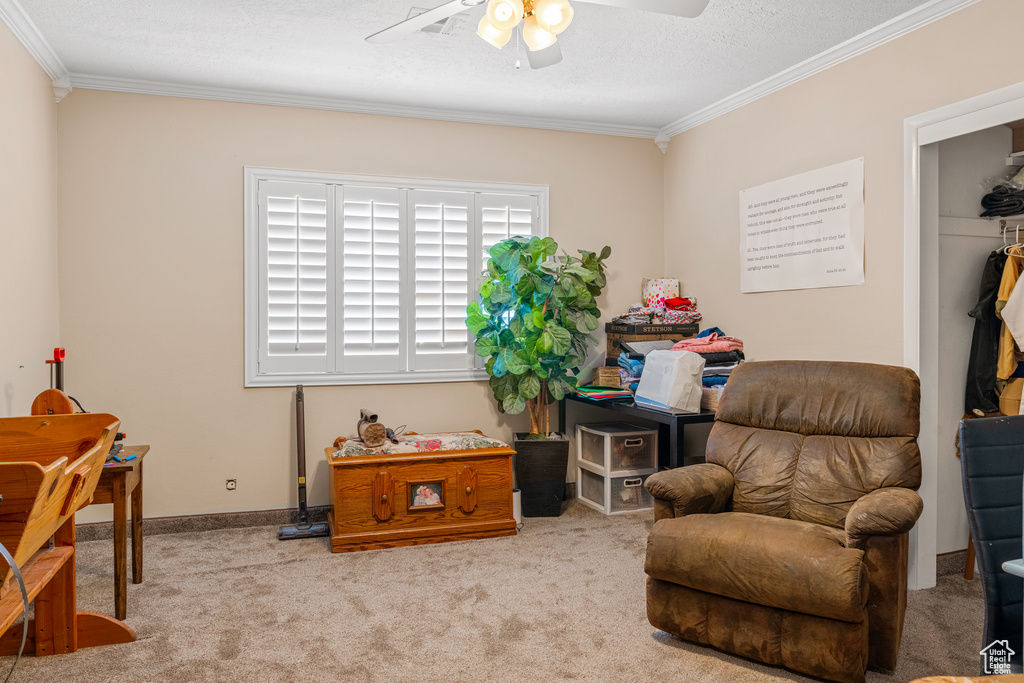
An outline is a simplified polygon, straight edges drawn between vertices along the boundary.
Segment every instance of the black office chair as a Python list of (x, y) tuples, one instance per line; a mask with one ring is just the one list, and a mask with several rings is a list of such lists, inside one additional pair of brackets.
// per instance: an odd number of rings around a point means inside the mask
[(1010, 660), (1013, 673), (1021, 673), (1024, 647), (1024, 579), (1004, 572), (1001, 566), (1004, 562), (1022, 557), (1022, 486), (1024, 482), (1024, 416), (1007, 416), (960, 421), (960, 438), (962, 479), (970, 531), (975, 545), (985, 599), (985, 621), (981, 648), (997, 640), (1005, 639), (1016, 653)]

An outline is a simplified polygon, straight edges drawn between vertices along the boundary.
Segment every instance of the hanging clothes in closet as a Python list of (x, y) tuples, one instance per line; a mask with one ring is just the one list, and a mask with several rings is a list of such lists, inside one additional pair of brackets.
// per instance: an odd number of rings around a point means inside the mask
[(1019, 342), (1024, 342), (1024, 286), (1017, 286), (1024, 269), (1024, 246), (1018, 242), (992, 252), (987, 259), (980, 284), (978, 301), (969, 314), (975, 321), (965, 396), (965, 414), (1022, 414), (1022, 395), (1024, 391), (1024, 355), (1021, 351)]
[(999, 394), (996, 387), (1002, 320), (997, 316), (995, 307), (1007, 258), (1001, 249), (992, 252), (987, 258), (982, 274), (977, 302), (969, 314), (975, 321), (968, 367), (965, 397), (965, 413), (971, 415), (979, 411), (985, 414), (999, 412)]
[(998, 379), (1006, 378), (1006, 383), (1000, 395), (1000, 409), (1006, 414), (1021, 414), (1021, 396), (1024, 389), (1024, 365), (1020, 361), (1024, 360), (1020, 347), (1024, 339), (1024, 285), (1017, 286), (1021, 272), (1024, 268), (1024, 252), (1020, 247), (1014, 246), (1006, 250), (1008, 257), (1001, 283), (999, 298), (996, 303), (996, 309), (1003, 322), (1000, 340)]

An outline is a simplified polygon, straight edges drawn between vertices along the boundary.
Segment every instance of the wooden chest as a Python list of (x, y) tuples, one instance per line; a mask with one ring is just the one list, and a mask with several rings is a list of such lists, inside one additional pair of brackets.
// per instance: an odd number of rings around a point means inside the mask
[(330, 527), (332, 552), (340, 552), (516, 535), (516, 524), (512, 514), (512, 457), (516, 452), (506, 445), (502, 447), (465, 450), (436, 450), (425, 452), (359, 455), (335, 458), (336, 447), (325, 448), (330, 471)]

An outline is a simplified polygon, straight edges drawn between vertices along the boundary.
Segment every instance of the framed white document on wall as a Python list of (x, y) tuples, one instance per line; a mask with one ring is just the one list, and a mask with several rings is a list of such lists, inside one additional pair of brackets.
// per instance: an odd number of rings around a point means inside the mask
[(745, 293), (857, 285), (864, 284), (864, 159), (860, 158), (772, 182), (740, 192), (740, 241), (741, 291)]

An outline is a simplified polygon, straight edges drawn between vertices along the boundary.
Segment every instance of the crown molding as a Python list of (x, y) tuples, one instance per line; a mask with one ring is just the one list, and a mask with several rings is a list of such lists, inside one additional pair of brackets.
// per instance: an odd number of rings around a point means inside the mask
[(0, 18), (33, 57), (51, 79), (53, 86), (55, 100), (58, 102), (71, 91), (71, 85), (68, 70), (34, 23), (16, 0), (0, 0)]
[(933, 0), (925, 4), (848, 40), (779, 73), (669, 124), (659, 130), (659, 136), (671, 137), (702, 124), (790, 85), (854, 57), (976, 3), (982, 0)]
[(72, 73), (70, 82), (74, 88), (256, 104), (348, 112), (353, 113), (391, 116), (542, 129), (652, 139), (658, 134), (658, 128), (549, 118), (427, 108), (364, 102), (326, 97), (305, 96), (182, 84)]

